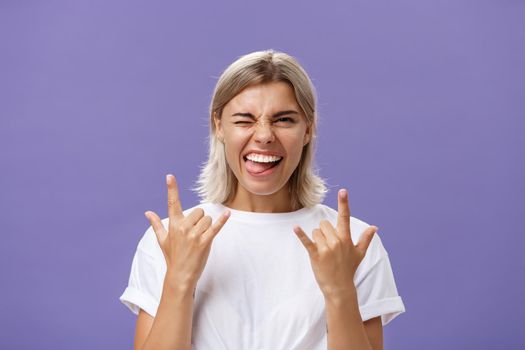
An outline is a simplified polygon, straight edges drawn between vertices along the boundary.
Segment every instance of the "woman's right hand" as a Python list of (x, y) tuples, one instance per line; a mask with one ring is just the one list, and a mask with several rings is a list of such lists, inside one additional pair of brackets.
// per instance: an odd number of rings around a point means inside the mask
[(168, 212), (169, 218), (168, 231), (167, 233), (158, 215), (151, 211), (146, 211), (145, 215), (151, 224), (163, 253), (167, 266), (166, 277), (177, 286), (194, 289), (203, 271), (209, 255), (213, 240), (228, 219), (231, 212), (227, 211), (220, 216), (212, 226), (212, 218), (205, 214), (202, 208), (195, 208), (188, 216), (184, 217), (179, 197), (177, 184), (174, 175), (167, 175), (166, 179), (168, 191)]

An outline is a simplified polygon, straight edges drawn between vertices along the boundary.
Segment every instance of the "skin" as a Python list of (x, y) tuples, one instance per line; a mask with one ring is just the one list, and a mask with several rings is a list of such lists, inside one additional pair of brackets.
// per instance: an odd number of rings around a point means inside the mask
[[(225, 204), (228, 208), (256, 212), (289, 212), (300, 208), (292, 208), (286, 185), (299, 162), (303, 148), (311, 139), (310, 129), (307, 124), (290, 86), (282, 81), (248, 87), (232, 99), (224, 108), (221, 117), (214, 117), (217, 135), (224, 143), (227, 162), (238, 180), (235, 197)], [(167, 270), (160, 304), (155, 319), (141, 309), (137, 320), (135, 338), (135, 349), (190, 349), (193, 306), (193, 291), (207, 261), (212, 241), (229, 218), (228, 211), (214, 223), (201, 209), (195, 209), (187, 217), (183, 217), (175, 176), (167, 176), (169, 225), (167, 233), (158, 216), (152, 212), (145, 213), (155, 232), (167, 263)], [(313, 272), (325, 299), (329, 350), (383, 349), (383, 337), (380, 316), (363, 322), (359, 312), (356, 290), (353, 281), (355, 271), (363, 259), (377, 227), (372, 226), (363, 232), (357, 245), (352, 242), (350, 228), (350, 213), (347, 190), (342, 189), (338, 195), (338, 216), (336, 228), (326, 220), (322, 220), (312, 234), (313, 240), (309, 239), (300, 226), (294, 227), (294, 232), (309, 255)], [(243, 153), (253, 149), (277, 152), (284, 157), (274, 173), (264, 178), (256, 178), (248, 174), (244, 166)], [(285, 110), (290, 113), (276, 115)]]
[(150, 222), (155, 233), (165, 259), (167, 268), (159, 306), (155, 319), (141, 309), (137, 320), (134, 349), (191, 349), (191, 332), (193, 312), (193, 295), (197, 282), (203, 271), (209, 255), (212, 242), (229, 217), (229, 210), (224, 213), (213, 224), (211, 217), (205, 214), (201, 208), (196, 208), (189, 215), (184, 216), (179, 197), (178, 187), (174, 175), (168, 175), (166, 181), (168, 192), (168, 212), (169, 220), (167, 232), (156, 212), (146, 211), (145, 216)]
[(316, 280), (325, 298), (328, 336), (328, 349), (383, 349), (382, 332), (382, 325), (379, 317), (363, 323), (360, 315), (357, 298), (357, 293), (353, 280), (356, 270), (363, 259), (373, 237), (377, 230), (376, 226), (370, 226), (362, 234), (357, 245), (352, 242), (350, 227), (350, 211), (348, 201), (348, 192), (342, 188), (338, 193), (338, 214), (336, 228), (327, 220), (321, 220), (319, 227), (313, 230), (313, 241), (308, 237), (300, 226), (295, 226), (294, 231), (308, 252)]
[[(218, 137), (224, 141), (227, 162), (238, 180), (238, 184), (235, 198), (224, 205), (234, 209), (256, 212), (289, 212), (299, 208), (293, 208), (285, 186), (300, 160), (303, 148), (310, 140), (310, 129), (306, 123), (304, 114), (296, 101), (292, 88), (284, 82), (272, 82), (272, 83), (250, 86), (234, 97), (224, 108), (220, 118), (214, 117)], [(264, 179), (255, 178), (247, 173), (242, 155), (247, 151), (251, 149), (276, 152), (284, 157), (278, 167), (276, 172)], [(233, 115), (239, 113), (252, 115), (253, 117)], [(285, 110), (293, 113), (276, 115)]]

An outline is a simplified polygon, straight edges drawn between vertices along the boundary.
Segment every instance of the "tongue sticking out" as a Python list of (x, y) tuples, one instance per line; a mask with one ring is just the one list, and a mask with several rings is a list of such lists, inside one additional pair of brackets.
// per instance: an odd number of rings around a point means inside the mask
[(264, 163), (254, 162), (250, 160), (246, 160), (246, 167), (249, 172), (254, 173), (261, 173), (271, 168), (277, 164), (278, 164), (278, 162), (274, 162)]

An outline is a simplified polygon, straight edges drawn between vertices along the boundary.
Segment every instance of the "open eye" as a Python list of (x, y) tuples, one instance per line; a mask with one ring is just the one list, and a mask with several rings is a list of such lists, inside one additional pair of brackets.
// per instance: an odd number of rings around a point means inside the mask
[(292, 122), (295, 121), (291, 118), (287, 117), (282, 117), (278, 119), (277, 118), (276, 122)]

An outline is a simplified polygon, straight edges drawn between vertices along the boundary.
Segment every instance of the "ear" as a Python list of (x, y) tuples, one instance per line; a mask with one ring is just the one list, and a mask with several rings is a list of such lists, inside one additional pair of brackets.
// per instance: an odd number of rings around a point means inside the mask
[(311, 140), (311, 129), (310, 125), (307, 125), (306, 131), (303, 140), (303, 147), (307, 145)]
[(215, 126), (216, 134), (216, 135), (219, 139), (220, 140), (224, 139), (224, 136), (222, 128), (221, 119), (218, 117), (216, 112), (213, 112), (213, 121)]

